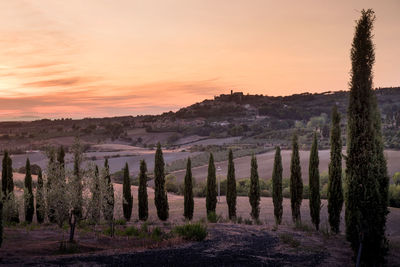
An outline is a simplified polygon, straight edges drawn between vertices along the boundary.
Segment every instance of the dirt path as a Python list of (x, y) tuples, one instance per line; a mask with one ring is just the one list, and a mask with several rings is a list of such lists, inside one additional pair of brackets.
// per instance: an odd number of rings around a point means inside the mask
[(209, 230), (209, 236), (205, 241), (189, 243), (174, 248), (162, 249), (155, 249), (131, 253), (121, 252), (67, 256), (63, 256), (48, 258), (36, 258), (29, 262), (25, 262), (24, 265), (44, 265), (48, 266), (71, 265), (89, 266), (98, 265), (109, 266), (107, 265), (130, 266), (245, 266), (316, 266), (322, 263), (328, 254), (322, 252), (286, 253), (279, 249), (279, 240), (268, 232), (264, 231), (257, 227), (231, 224), (215, 224)]

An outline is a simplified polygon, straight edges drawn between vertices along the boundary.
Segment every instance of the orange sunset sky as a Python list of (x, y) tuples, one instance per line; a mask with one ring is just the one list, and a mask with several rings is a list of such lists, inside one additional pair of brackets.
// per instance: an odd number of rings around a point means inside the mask
[(349, 56), (355, 23), (362, 8), (373, 8), (377, 17), (374, 30), (376, 49), (376, 58), (374, 86), (379, 87), (400, 86), (400, 0), (344, 0), (336, 1), (304, 0), (300, 1), (218, 0), (142, 0), (5, 0), (0, 2), (0, 120), (31, 120), (39, 118), (53, 118), (70, 117), (74, 118), (148, 114), (155, 114), (179, 108), (231, 90), (268, 95), (285, 95), (304, 92), (317, 92), (348, 89), (350, 62)]

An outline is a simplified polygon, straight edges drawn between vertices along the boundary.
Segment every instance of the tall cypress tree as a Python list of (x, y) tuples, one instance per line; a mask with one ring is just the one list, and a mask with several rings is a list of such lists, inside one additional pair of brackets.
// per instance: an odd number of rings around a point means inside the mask
[(386, 164), (378, 160), (377, 134), (376, 127), (381, 118), (377, 119), (372, 88), (373, 73), (372, 68), (375, 61), (374, 46), (372, 39), (372, 32), (375, 15), (372, 10), (362, 10), (361, 17), (357, 22), (351, 52), (352, 65), (348, 113), (348, 127), (346, 171), (346, 185), (345, 200), (346, 210), (345, 214), (346, 226), (346, 236), (356, 256), (360, 248), (362, 264), (374, 266), (383, 263), (386, 247), (384, 233), (385, 223), (383, 202), (381, 196), (380, 177), (378, 176), (380, 164)]
[(131, 186), (129, 174), (129, 168), (127, 162), (124, 169), (123, 186), (123, 210), (124, 216), (127, 221), (129, 221), (131, 217), (133, 204), (133, 199), (131, 191)]
[(254, 220), (258, 220), (259, 216), (260, 209), (259, 205), (260, 201), (260, 189), (258, 172), (258, 168), (256, 156), (253, 153), (251, 160), (251, 167), (250, 182), (249, 197), (249, 201), (252, 209), (250, 214)]
[(65, 153), (64, 148), (65, 147), (61, 146), (60, 147), (57, 154), (57, 161), (60, 163), (61, 167), (64, 167), (65, 163)]
[[(75, 191), (74, 210), (73, 209), (74, 214), (78, 219), (78, 220), (82, 218), (83, 214), (83, 209), (82, 182), (82, 178), (83, 174), (81, 169), (81, 165), (83, 158), (82, 156), (83, 152), (81, 144), (78, 138), (76, 138), (73, 146), (74, 162), (74, 167), (73, 171), (75, 187)], [(61, 163), (60, 161), (60, 167), (63, 168), (65, 167)], [(62, 151), (64, 150), (60, 150), (60, 155)], [(63, 156), (62, 159), (63, 161)]]
[(102, 202), (102, 207), (104, 219), (112, 225), (114, 217), (114, 190), (110, 175), (109, 168), (108, 159), (105, 159), (103, 175), (103, 188), (102, 193), (103, 197)]
[(90, 218), (92, 222), (96, 224), (100, 222), (100, 218), (101, 200), (101, 190), (99, 173), (99, 169), (97, 165), (96, 165), (94, 170), (93, 179), (93, 183), (91, 189), (92, 196), (90, 204), (91, 208)]
[(229, 219), (231, 220), (235, 218), (236, 216), (236, 203), (237, 193), (236, 188), (235, 169), (233, 159), (233, 153), (231, 148), (229, 151), (228, 159), (228, 163), (227, 184), (227, 189), (226, 196), (228, 207)]
[(206, 206), (207, 214), (211, 213), (211, 212), (215, 213), (216, 209), (217, 199), (217, 195), (216, 174), (216, 170), (215, 168), (213, 155), (211, 152), (209, 157), (208, 172), (207, 181), (206, 202)]
[(34, 198), (32, 190), (32, 183), (31, 168), (29, 158), (27, 158), (26, 163), (26, 173), (24, 183), (24, 201), (25, 217), (25, 221), (29, 223), (31, 223), (33, 218), (34, 210)]
[(281, 151), (279, 146), (277, 146), (275, 155), (273, 171), (272, 175), (273, 191), (273, 197), (274, 211), (275, 221), (277, 225), (281, 224), (282, 220), (283, 207), (282, 204), (283, 200), (282, 189), (282, 175), (283, 169), (282, 164)]
[(318, 145), (317, 138), (317, 134), (314, 132), (314, 136), (310, 154), (309, 165), (309, 184), (310, 194), (309, 198), (310, 214), (312, 221), (317, 231), (319, 229), (320, 217), (320, 206), (321, 208), (320, 192), (319, 188), (320, 186), (319, 179), (320, 181), (319, 168)]
[(155, 157), (154, 175), (155, 177), (154, 181), (155, 185), (155, 205), (157, 209), (157, 214), (159, 219), (163, 221), (167, 220), (169, 216), (169, 208), (167, 194), (165, 187), (165, 174), (164, 169), (165, 165), (162, 151), (160, 142), (159, 144), (158, 142)]
[(299, 151), (298, 140), (297, 134), (294, 134), (293, 138), (292, 149), (291, 164), (290, 168), (291, 172), (290, 179), (290, 188), (291, 204), (292, 216), (293, 222), (297, 223), (301, 221), (301, 216), (300, 209), (302, 201), (303, 189), (303, 184), (301, 176), (301, 171)]
[(330, 138), (330, 143), (331, 147), (330, 154), (329, 173), (328, 190), (328, 208), (329, 220), (330, 228), (333, 233), (338, 233), (340, 228), (340, 215), (342, 210), (343, 204), (342, 174), (342, 145), (340, 123), (340, 115), (335, 104), (332, 111), (332, 122)]
[(389, 181), (390, 179), (387, 170), (387, 164), (386, 159), (384, 153), (384, 148), (381, 125), (381, 115), (378, 106), (376, 96), (377, 95), (373, 94), (372, 102), (373, 116), (374, 140), (375, 176), (377, 180), (379, 187), (380, 199), (379, 220), (380, 218), (379, 227), (379, 232), (383, 237), (382, 250), (384, 254), (388, 249), (388, 242), (385, 235), (386, 225), (387, 216), (389, 212), (388, 208), (389, 188)]
[(193, 188), (193, 181), (191, 167), (191, 160), (192, 159), (188, 158), (187, 163), (186, 174), (184, 180), (184, 217), (189, 220), (192, 220), (193, 216), (194, 209)]
[(44, 187), (42, 175), (42, 171), (40, 168), (38, 175), (37, 185), (36, 194), (36, 213), (37, 221), (38, 223), (42, 223), (44, 222), (45, 212), (45, 206), (44, 191)]
[(140, 163), (139, 184), (138, 197), (138, 201), (139, 219), (144, 221), (147, 220), (148, 216), (148, 205), (147, 184), (147, 168), (145, 160), (141, 160)]
[(7, 191), (7, 186), (8, 176), (7, 172), (8, 168), (7, 169), (8, 161), (8, 152), (6, 149), (4, 152), (2, 163), (2, 188), (3, 198), (6, 198), (8, 194)]

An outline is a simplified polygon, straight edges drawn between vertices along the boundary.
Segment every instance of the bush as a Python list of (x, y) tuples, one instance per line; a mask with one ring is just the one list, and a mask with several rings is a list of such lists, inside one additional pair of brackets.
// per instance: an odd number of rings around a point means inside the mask
[(283, 233), (279, 235), (279, 239), (284, 243), (290, 245), (292, 247), (299, 247), (300, 243), (299, 241), (293, 238), (293, 236), (287, 233)]
[(115, 225), (126, 225), (126, 220), (122, 218), (120, 219), (116, 219), (114, 222)]
[(201, 241), (205, 239), (208, 233), (205, 225), (199, 223), (195, 223), (193, 224), (187, 224), (180, 226), (176, 226), (173, 231), (177, 233), (180, 236), (187, 240), (197, 241)]
[(392, 207), (400, 208), (400, 185), (390, 185), (389, 188), (389, 205)]
[(260, 193), (261, 197), (271, 197), (271, 194), (269, 190), (265, 189), (263, 191), (262, 189)]
[(393, 176), (393, 183), (396, 185), (400, 185), (400, 172), (396, 172)]
[(327, 199), (328, 191), (328, 184), (325, 184), (322, 188), (320, 195), (321, 199)]
[(206, 197), (206, 183), (204, 182), (200, 182), (194, 186), (193, 191), (194, 197)]
[(284, 188), (282, 194), (284, 198), (290, 198), (290, 189), (288, 188)]
[(309, 189), (309, 185), (304, 185), (303, 188), (303, 199), (309, 199), (310, 190)]
[(177, 182), (176, 181), (176, 177), (173, 175), (170, 174), (166, 176), (165, 180), (165, 185), (166, 191), (171, 193), (178, 194), (179, 192), (179, 186)]
[(207, 220), (211, 223), (218, 223), (216, 222), (220, 221), (221, 217), (222, 216), (218, 215), (214, 212), (209, 212), (207, 215)]

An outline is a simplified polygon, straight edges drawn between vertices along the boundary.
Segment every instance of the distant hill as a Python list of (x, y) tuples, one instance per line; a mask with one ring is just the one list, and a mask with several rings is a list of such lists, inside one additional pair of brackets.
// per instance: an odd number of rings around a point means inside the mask
[[(158, 115), (128, 116), (104, 118), (87, 118), (79, 120), (65, 119), (59, 119), (53, 120), (45, 119), (28, 122), (0, 122), (0, 150), (7, 148), (17, 153), (25, 150), (42, 149), (47, 145), (58, 145), (62, 144), (68, 147), (73, 141), (73, 137), (78, 136), (89, 145), (98, 143), (111, 142), (144, 146), (153, 146), (157, 142), (173, 145), (180, 139), (184, 137), (193, 136), (220, 138), (239, 136), (247, 143), (274, 144), (289, 145), (293, 131), (297, 131), (303, 144), (307, 145), (315, 130), (321, 134), (321, 147), (328, 146), (330, 115), (332, 107), (335, 103), (342, 114), (343, 136), (345, 142), (345, 128), (347, 103), (349, 92), (345, 91), (295, 94), (290, 96), (278, 97), (245, 94), (231, 91), (231, 94), (223, 94), (207, 100), (182, 108), (176, 112), (168, 112)], [(400, 86), (389, 88), (377, 88), (375, 91), (381, 111), (386, 148), (400, 149)]]

